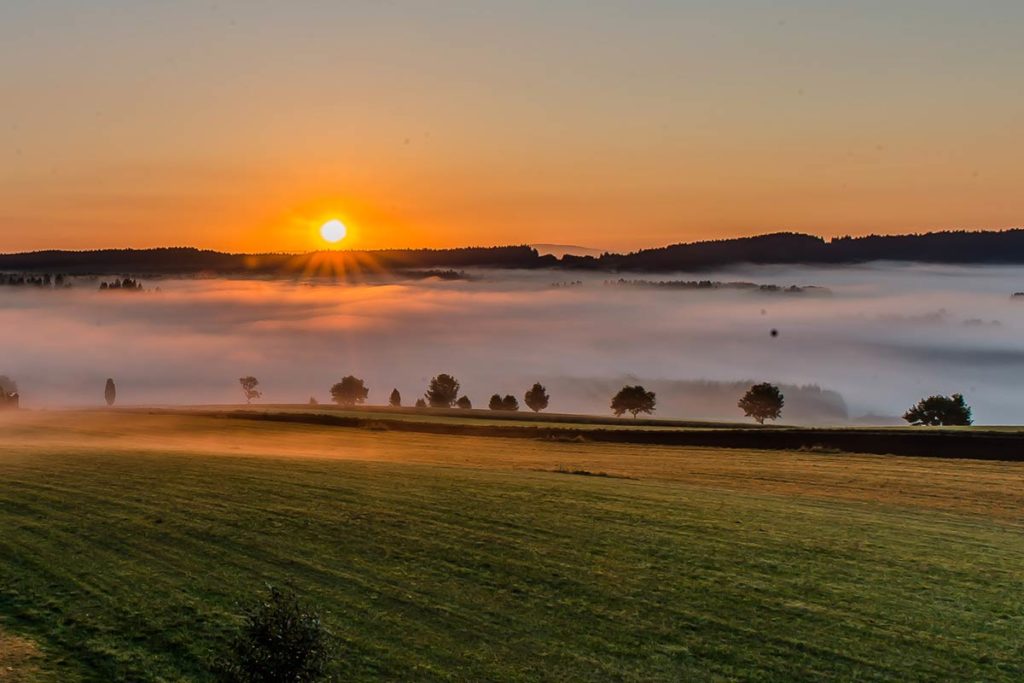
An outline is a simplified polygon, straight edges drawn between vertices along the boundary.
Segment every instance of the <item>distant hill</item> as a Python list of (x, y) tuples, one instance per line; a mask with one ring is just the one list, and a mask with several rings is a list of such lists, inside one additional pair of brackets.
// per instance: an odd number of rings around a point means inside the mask
[(564, 267), (614, 271), (662, 271), (706, 269), (741, 263), (764, 264), (850, 264), (884, 260), (954, 264), (1024, 264), (1024, 229), (973, 232), (961, 231), (934, 232), (916, 235), (844, 237), (827, 241), (819, 237), (797, 233), (777, 233), (744, 238), (697, 242), (643, 250), (627, 254), (606, 254), (596, 258), (567, 256), (560, 260)]
[(42, 251), (0, 255), (0, 271), (49, 272), (80, 275), (87, 274), (119, 274), (123, 273), (157, 275), (186, 274), (202, 274), (339, 275), (357, 276), (416, 269), (441, 269), (470, 267), (533, 268), (557, 265), (557, 258), (540, 256), (537, 251), (527, 246), (505, 247), (360, 251), (331, 251), (300, 254), (269, 253), (263, 254), (234, 254), (184, 247), (147, 249), (112, 249), (88, 251)]
[[(542, 254), (538, 247), (553, 248), (560, 245), (548, 245), (364, 251), (333, 251), (302, 254), (231, 254), (191, 248), (115, 249), (89, 251), (43, 251), (0, 255), (0, 271), (78, 274), (211, 274), (322, 275), (386, 273), (411, 269), (452, 269), (474, 267), (509, 268), (557, 268), (605, 271), (661, 272), (702, 270), (743, 263), (760, 264), (852, 264), (884, 260), (948, 264), (1024, 264), (1024, 228), (1001, 231), (954, 231), (892, 236), (843, 237), (827, 241), (817, 236), (795, 233), (777, 233), (751, 237), (689, 243), (642, 250), (627, 254)], [(562, 249), (587, 249), (562, 245)]]
[(575, 245), (551, 244), (532, 244), (531, 247), (538, 251), (539, 255), (552, 255), (558, 258), (561, 258), (566, 255), (581, 256), (591, 256), (595, 257), (600, 256), (603, 252), (599, 249), (592, 248)]

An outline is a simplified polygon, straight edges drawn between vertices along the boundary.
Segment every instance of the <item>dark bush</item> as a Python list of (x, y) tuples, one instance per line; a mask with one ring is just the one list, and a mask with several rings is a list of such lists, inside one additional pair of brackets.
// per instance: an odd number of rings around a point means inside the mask
[(222, 680), (238, 683), (306, 683), (325, 679), (331, 659), (330, 637), (318, 614), (301, 604), (294, 593), (268, 586), (268, 594), (246, 610), (243, 625), (231, 644), (229, 654), (219, 667)]
[(914, 425), (939, 426), (966, 426), (971, 425), (973, 421), (971, 408), (967, 405), (962, 394), (954, 394), (950, 396), (935, 395), (921, 400), (903, 415), (903, 419)]

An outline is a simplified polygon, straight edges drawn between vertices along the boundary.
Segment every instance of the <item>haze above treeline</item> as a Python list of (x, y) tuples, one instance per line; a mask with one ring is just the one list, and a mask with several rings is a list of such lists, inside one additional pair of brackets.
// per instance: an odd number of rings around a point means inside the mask
[(97, 274), (111, 273), (182, 274), (204, 273), (219, 274), (346, 274), (384, 272), (409, 268), (453, 268), (472, 267), (653, 272), (708, 269), (736, 264), (850, 264), (885, 261), (955, 264), (1024, 264), (1024, 228), (999, 231), (950, 231), (888, 236), (842, 237), (829, 240), (806, 234), (781, 232), (750, 237), (678, 244), (623, 254), (606, 252), (596, 256), (565, 253), (561, 257), (543, 253), (530, 245), (436, 249), (408, 249), (365, 251), (323, 251), (300, 254), (273, 253), (253, 254), (228, 253), (185, 247), (75, 251), (51, 250), (0, 255), (0, 270)]

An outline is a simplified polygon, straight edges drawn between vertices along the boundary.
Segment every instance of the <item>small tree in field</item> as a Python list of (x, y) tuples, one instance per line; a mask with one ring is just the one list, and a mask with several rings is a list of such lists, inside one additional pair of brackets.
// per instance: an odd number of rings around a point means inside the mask
[(506, 395), (501, 401), (502, 407), (501, 409), (507, 411), (518, 411), (519, 407), (518, 400), (514, 396), (510, 395)]
[(419, 398), (415, 403), (415, 408), (420, 409), (424, 409), (428, 406), (426, 402), (423, 398)]
[(332, 398), (338, 405), (350, 407), (355, 405), (364, 403), (368, 396), (369, 389), (365, 385), (363, 380), (350, 375), (345, 377), (338, 383), (332, 386), (330, 391)]
[(396, 387), (391, 393), (389, 399), (389, 405), (392, 407), (401, 407), (401, 395)]
[(468, 396), (464, 396), (460, 397), (456, 403), (456, 406), (461, 409), (467, 410), (472, 409), (472, 403)]
[(261, 398), (262, 394), (258, 388), (259, 382), (254, 376), (247, 376), (239, 379), (240, 384), (248, 405), (253, 400)]
[(502, 397), (498, 394), (494, 394), (489, 398), (488, 408), (493, 411), (498, 411), (503, 410), (503, 402)]
[(611, 402), (611, 409), (617, 417), (627, 412), (631, 413), (635, 419), (640, 412), (648, 414), (654, 412), (656, 403), (656, 396), (654, 392), (649, 392), (642, 386), (625, 386), (614, 396)]
[(745, 416), (754, 418), (759, 424), (763, 424), (766, 419), (775, 420), (779, 418), (784, 404), (784, 397), (779, 388), (769, 383), (760, 383), (752, 386), (738, 402), (738, 407), (744, 411)]
[(425, 398), (431, 407), (450, 408), (455, 404), (459, 396), (460, 383), (452, 376), (447, 374), (440, 374), (431, 379)]
[(531, 389), (527, 391), (524, 397), (524, 401), (527, 406), (535, 412), (539, 412), (547, 408), (549, 403), (549, 396), (544, 386), (539, 383), (535, 383)]
[(104, 393), (105, 402), (109, 406), (113, 406), (116, 400), (116, 387), (112, 378), (107, 378)]
[(971, 425), (973, 421), (971, 408), (967, 405), (962, 394), (954, 394), (950, 396), (935, 395), (921, 400), (903, 415), (903, 419), (914, 425), (935, 426), (966, 426)]
[(268, 586), (268, 595), (246, 610), (243, 625), (231, 645), (229, 654), (219, 667), (225, 680), (240, 683), (308, 683), (324, 680), (327, 675), (331, 657), (330, 637), (318, 614), (304, 606), (292, 592), (286, 592)]
[(0, 375), (0, 409), (17, 409), (19, 405), (19, 397), (17, 385), (12, 379), (5, 375)]

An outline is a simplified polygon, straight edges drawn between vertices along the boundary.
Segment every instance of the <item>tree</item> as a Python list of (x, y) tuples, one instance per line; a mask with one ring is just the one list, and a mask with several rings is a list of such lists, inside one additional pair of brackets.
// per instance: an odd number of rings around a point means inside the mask
[(300, 603), (294, 593), (283, 591), (268, 585), (268, 595), (246, 610), (243, 625), (231, 644), (229, 654), (221, 664), (220, 668), (226, 680), (241, 683), (275, 683), (285, 681), (292, 683), (306, 683), (322, 680), (326, 677), (331, 659), (330, 637), (318, 614)]
[(488, 407), (490, 410), (497, 411), (503, 410), (503, 402), (502, 397), (498, 394), (493, 394), (489, 400)]
[(344, 377), (340, 382), (333, 385), (330, 391), (333, 400), (337, 404), (348, 407), (364, 403), (368, 396), (369, 390), (362, 379), (350, 375)]
[(656, 403), (656, 396), (654, 392), (646, 391), (644, 386), (625, 386), (612, 398), (611, 409), (616, 416), (621, 416), (627, 412), (631, 412), (635, 420), (640, 412), (648, 414), (654, 412)]
[(950, 396), (935, 395), (921, 400), (903, 415), (903, 419), (914, 425), (935, 426), (964, 426), (971, 425), (973, 421), (971, 408), (967, 405), (962, 394), (957, 393)]
[(12, 379), (5, 375), (0, 375), (0, 409), (17, 409), (20, 401), (17, 385)]
[(7, 396), (15, 394), (18, 392), (17, 382), (5, 375), (0, 375), (0, 395)]
[(740, 400), (737, 405), (744, 411), (745, 416), (754, 418), (759, 424), (763, 424), (766, 419), (774, 420), (779, 418), (784, 404), (784, 397), (779, 388), (769, 383), (761, 383), (752, 386)]
[(113, 406), (116, 400), (116, 387), (112, 378), (108, 378), (105, 385), (104, 396), (107, 406)]
[(524, 397), (524, 401), (527, 406), (535, 412), (539, 412), (547, 408), (549, 403), (549, 396), (544, 386), (539, 383), (535, 383), (531, 389), (527, 391)]
[(418, 409), (423, 409), (427, 407), (427, 403), (426, 402), (423, 398), (419, 398), (415, 403), (415, 407)]
[(391, 393), (389, 399), (389, 405), (392, 407), (401, 407), (401, 395), (396, 387)]
[(425, 398), (431, 407), (450, 408), (456, 403), (459, 395), (460, 384), (453, 376), (446, 374), (440, 374), (433, 378), (430, 382)]
[(239, 379), (240, 384), (246, 399), (247, 404), (252, 402), (252, 400), (261, 398), (262, 394), (258, 389), (259, 382), (254, 376), (247, 376)]
[(510, 395), (506, 395), (501, 401), (502, 405), (502, 410), (509, 411), (518, 411), (519, 407), (518, 400), (514, 396)]
[(464, 395), (457, 400), (456, 404), (458, 408), (467, 410), (472, 409), (472, 403), (468, 396)]

